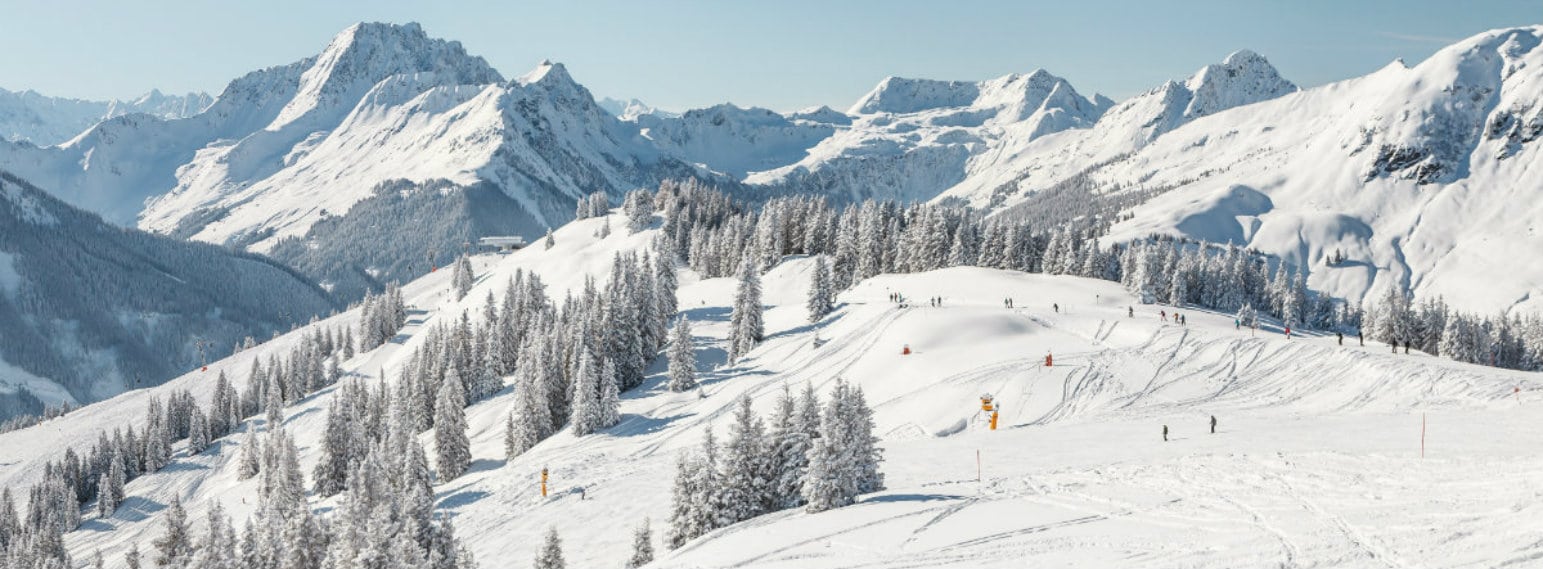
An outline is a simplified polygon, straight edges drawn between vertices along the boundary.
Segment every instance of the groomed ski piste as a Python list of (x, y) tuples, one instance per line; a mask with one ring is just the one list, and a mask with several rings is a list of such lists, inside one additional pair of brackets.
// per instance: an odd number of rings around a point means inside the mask
[[(664, 358), (655, 361), (645, 386), (622, 394), (622, 423), (592, 436), (559, 433), (510, 462), (503, 457), (503, 423), (513, 397), (508, 389), (467, 409), (474, 461), (468, 474), (436, 486), (436, 502), (484, 568), (529, 567), (549, 526), (561, 533), (569, 567), (621, 567), (631, 551), (631, 529), (651, 517), (659, 558), (649, 567), (1470, 567), (1543, 566), (1543, 384), (1538, 375), (1465, 365), (1426, 355), (1391, 353), (1386, 345), (1310, 333), (1287, 339), (1276, 326), (1236, 330), (1232, 316), (1182, 308), (1186, 325), (1159, 318), (1174, 307), (1140, 304), (1115, 282), (965, 267), (868, 279), (839, 295), (836, 312), (811, 325), (805, 315), (810, 259), (789, 257), (762, 277), (768, 339), (736, 364), (724, 362), (734, 278), (703, 280), (682, 268), (679, 307), (695, 323), (701, 391), (675, 394), (664, 389)], [(842, 377), (864, 388), (884, 443), (886, 490), (862, 496), (856, 505), (815, 514), (789, 509), (715, 531), (672, 551), (663, 548), (676, 456), (696, 449), (708, 427), (725, 435), (736, 402), (747, 394), (764, 415), (784, 387), (826, 389)], [(647, 248), (655, 231), (596, 238), (599, 218), (577, 221), (555, 232), (556, 246), (474, 257), (477, 287), (460, 303), (450, 294), (450, 270), (441, 270), (404, 286), (410, 322), (392, 342), (342, 364), (351, 376), (391, 381), (430, 326), (468, 311), (477, 315), (489, 290), (500, 293), (517, 268), (540, 273), (554, 299), (607, 272), (614, 252)], [(197, 521), (216, 499), (239, 525), (256, 509), (257, 479), (237, 481), (240, 432), (191, 457), (179, 444), (171, 466), (128, 483), (126, 502), (107, 520), (90, 513), (65, 542), (78, 566), (100, 549), (110, 567), (120, 567), (130, 542), (144, 550), (162, 531), (159, 512), (177, 496)], [(289, 353), (303, 328), (156, 388), (131, 392), (24, 430), (0, 434), (0, 485), (23, 492), (66, 447), (86, 448), (103, 429), (139, 424), (150, 394), (188, 388), (206, 405), (221, 370), (241, 389), (254, 357)], [(285, 427), (296, 436), (307, 481), (318, 458), (332, 386), (285, 409)], [(1002, 406), (998, 430), (989, 430), (980, 409), (983, 392)], [(356, 309), (320, 322), (323, 327), (358, 323)], [(541, 498), (537, 481), (543, 466), (551, 471), (550, 497)], [(311, 497), (311, 506), (325, 516), (336, 500)], [(889, 300), (891, 292), (909, 297), (905, 307)], [(265, 429), (260, 415), (242, 427)]]

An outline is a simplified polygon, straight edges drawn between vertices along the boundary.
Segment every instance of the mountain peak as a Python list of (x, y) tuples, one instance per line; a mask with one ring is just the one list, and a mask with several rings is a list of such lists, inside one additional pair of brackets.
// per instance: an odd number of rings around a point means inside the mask
[(1229, 55), (1219, 64), (1208, 65), (1200, 70), (1183, 85), (1193, 94), (1184, 114), (1185, 119), (1193, 119), (1231, 108), (1274, 98), (1297, 91), (1299, 87), (1282, 77), (1266, 58), (1250, 50), (1239, 50)]
[(459, 42), (430, 38), (419, 24), (361, 23), (339, 32), (302, 75), (296, 94), (268, 128), (275, 129), (314, 114), (324, 122), (339, 118), (373, 85), (392, 75), (431, 72), (444, 76), (448, 82), (463, 84), (486, 84), (502, 82), (502, 77), (483, 58), (468, 54)]
[(549, 59), (543, 59), (535, 68), (515, 80), (522, 85), (531, 85), (540, 83), (557, 84), (569, 84), (575, 82), (562, 63), (554, 62)]

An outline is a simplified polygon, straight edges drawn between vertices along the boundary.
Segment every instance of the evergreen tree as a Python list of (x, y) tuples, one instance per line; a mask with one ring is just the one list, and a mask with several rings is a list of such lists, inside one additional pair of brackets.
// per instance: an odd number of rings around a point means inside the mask
[(615, 369), (611, 361), (607, 360), (603, 366), (599, 389), (599, 396), (597, 402), (598, 411), (597, 422), (595, 426), (596, 430), (612, 427), (620, 423), (621, 417), (619, 406), (619, 391), (617, 383), (618, 379)]
[(818, 322), (831, 312), (834, 308), (834, 297), (835, 293), (829, 268), (824, 255), (815, 257), (815, 262), (811, 275), (811, 282), (808, 297), (809, 322)]
[(751, 399), (747, 396), (741, 398), (727, 444), (724, 448), (724, 470), (722, 478), (723, 502), (728, 511), (723, 512), (727, 523), (731, 524), (750, 519), (769, 511), (771, 506), (771, 495), (770, 464), (765, 443), (765, 429), (761, 419), (753, 412)]
[(578, 366), (573, 383), (571, 429), (576, 436), (583, 436), (593, 433), (601, 422), (602, 412), (599, 399), (599, 390), (600, 374), (589, 348), (585, 345), (578, 356)]
[(669, 353), (668, 387), (671, 391), (678, 392), (688, 391), (696, 388), (697, 384), (696, 373), (696, 359), (694, 343), (691, 333), (690, 323), (685, 315), (681, 315), (678, 319), (672, 334), (672, 341)]
[(436, 400), (434, 421), (438, 476), (441, 481), (446, 481), (456, 478), (466, 471), (471, 462), (470, 443), (467, 433), (467, 424), (465, 414), (465, 396), (461, 382), (450, 376), (443, 382)]
[(731, 316), (730, 344), (729, 361), (736, 361), (751, 350), (762, 341), (764, 333), (759, 272), (752, 257), (747, 256), (741, 263), (739, 281)]
[(650, 527), (650, 520), (645, 517), (641, 525), (634, 531), (633, 552), (626, 565), (627, 569), (636, 569), (654, 561), (654, 551), (652, 541), (652, 533)]
[(544, 249), (548, 250), (555, 246), (555, 241), (552, 229), (548, 228), (545, 235), (544, 242)]
[(238, 467), (238, 480), (250, 479), (259, 473), (261, 463), (260, 458), (262, 451), (254, 428), (248, 426), (241, 448)]
[(161, 567), (185, 567), (189, 561), (193, 550), (192, 538), (189, 532), (186, 513), (182, 506), (179, 498), (174, 496), (163, 517), (164, 532), (162, 536), (153, 541), (156, 552), (155, 563)]
[(543, 546), (535, 560), (534, 569), (565, 569), (565, 564), (561, 541), (558, 533), (554, 526), (547, 532)]
[(693, 502), (697, 495), (695, 484), (697, 478), (695, 464), (685, 451), (677, 456), (675, 476), (672, 491), (670, 526), (664, 537), (666, 546), (671, 549), (676, 549), (697, 535), (701, 533), (695, 525), (697, 521), (695, 514), (696, 508)]
[(451, 283), (455, 299), (459, 301), (465, 298), (472, 288), (475, 281), (475, 277), (471, 263), (468, 256), (463, 254), (456, 261), (453, 267)]
[(772, 509), (792, 508), (802, 505), (802, 478), (808, 463), (807, 456), (812, 442), (806, 429), (800, 424), (802, 420), (797, 410), (797, 404), (789, 387), (785, 386), (777, 402), (770, 436), (771, 483)]

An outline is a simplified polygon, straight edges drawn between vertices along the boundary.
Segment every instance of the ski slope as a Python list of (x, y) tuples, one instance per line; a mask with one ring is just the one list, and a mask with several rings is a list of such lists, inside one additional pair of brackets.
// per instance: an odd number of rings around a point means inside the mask
[[(1051, 566), (1190, 567), (1296, 566), (1370, 567), (1543, 566), (1543, 452), (1534, 411), (1543, 401), (1539, 375), (1469, 366), (1423, 355), (1393, 355), (1382, 345), (1339, 347), (1332, 336), (1285, 338), (1274, 328), (1234, 330), (1231, 316), (1185, 310), (1187, 326), (1158, 319), (1169, 307), (1139, 305), (1114, 282), (961, 267), (919, 274), (878, 276), (842, 293), (835, 313), (811, 325), (803, 308), (811, 261), (790, 257), (763, 277), (767, 341), (740, 362), (727, 364), (724, 347), (734, 282), (681, 273), (680, 307), (696, 325), (701, 393), (671, 393), (663, 388), (663, 361), (656, 362), (645, 385), (623, 395), (621, 424), (590, 437), (557, 434), (511, 462), (503, 460), (503, 420), (513, 398), (508, 390), (467, 409), (474, 461), (468, 474), (436, 486), (438, 503), (485, 568), (528, 566), (548, 526), (559, 529), (571, 567), (619, 567), (630, 552), (631, 528), (651, 516), (657, 539), (666, 527), (675, 458), (698, 445), (707, 427), (725, 433), (737, 399), (749, 395), (765, 414), (784, 386), (826, 388), (841, 376), (864, 388), (886, 449), (886, 489), (848, 507), (817, 514), (786, 510), (713, 532), (661, 556), (651, 567), (992, 567)], [(599, 218), (573, 222), (555, 233), (556, 246), (474, 258), (477, 286), (461, 303), (449, 296), (449, 270), (405, 285), (410, 323), (392, 342), (342, 365), (351, 374), (390, 381), (432, 325), (473, 312), (519, 268), (540, 274), (554, 299), (609, 270), (612, 253), (647, 248), (654, 231), (596, 239)], [(195, 521), (217, 499), (238, 522), (254, 510), (257, 480), (236, 480), (239, 433), (190, 458), (180, 448), (171, 466), (127, 485), (128, 501), (108, 520), (92, 515), (65, 540), (78, 564), (100, 549), (114, 568), (131, 542), (143, 549), (161, 532), (157, 511), (179, 496)], [(20, 489), (40, 478), (42, 462), (95, 440), (100, 429), (139, 423), (149, 394), (188, 388), (206, 403), (220, 370), (242, 386), (253, 358), (285, 353), (299, 341), (297, 331), (153, 389), (132, 392), (28, 429), (0, 435), (0, 485)], [(319, 455), (330, 388), (286, 408), (285, 426), (296, 438), (307, 479)], [(990, 391), (1004, 408), (999, 430), (987, 431), (980, 419), (978, 396)], [(550, 468), (552, 495), (542, 500), (536, 483), (542, 467)], [(357, 310), (315, 324), (355, 324)], [(905, 308), (887, 301), (892, 291), (914, 299)], [(1218, 434), (1205, 433), (1211, 415), (1221, 420)], [(333, 501), (312, 499), (312, 507), (327, 512)], [(1421, 420), (1428, 429), (1421, 458)]]

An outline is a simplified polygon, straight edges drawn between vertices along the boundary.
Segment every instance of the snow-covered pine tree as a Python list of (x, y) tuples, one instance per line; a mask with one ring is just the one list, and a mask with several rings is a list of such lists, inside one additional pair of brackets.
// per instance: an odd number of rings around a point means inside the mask
[(690, 323), (685, 315), (680, 315), (673, 330), (668, 362), (669, 368), (668, 372), (669, 376), (668, 388), (675, 392), (682, 392), (695, 389), (697, 385), (696, 374), (696, 360), (694, 342), (691, 333)]
[(647, 228), (652, 221), (654, 210), (652, 195), (646, 190), (639, 189), (628, 192), (624, 199), (623, 209), (627, 219), (627, 226), (629, 234), (635, 234)]
[(683, 451), (677, 456), (676, 471), (672, 491), (670, 526), (665, 535), (665, 545), (670, 549), (676, 549), (703, 532), (698, 528), (697, 506), (693, 501), (700, 495), (695, 486), (698, 479), (697, 462), (690, 458), (689, 454)]
[(561, 539), (555, 527), (549, 529), (545, 537), (544, 543), (534, 562), (533, 569), (565, 569), (565, 564)]
[(610, 428), (620, 423), (621, 419), (617, 371), (609, 358), (602, 366), (597, 403), (598, 414), (596, 418), (595, 430)]
[(762, 341), (764, 333), (759, 272), (753, 257), (747, 255), (741, 263), (739, 279), (731, 315), (730, 346), (729, 357), (730, 361), (736, 361), (749, 352)]
[(466, 405), (463, 385), (452, 376), (443, 381), (436, 400), (434, 426), (435, 432), (436, 468), (440, 482), (455, 479), (467, 470), (471, 462), (470, 442), (467, 433), (467, 424), (465, 414)]
[(208, 421), (204, 412), (195, 406), (191, 411), (187, 450), (190, 455), (195, 455), (207, 450), (210, 445), (211, 439)]
[(807, 304), (810, 322), (818, 322), (831, 312), (834, 308), (834, 298), (835, 292), (833, 280), (828, 264), (824, 255), (815, 256), (815, 262), (811, 272), (811, 278)]
[(451, 281), (452, 291), (456, 300), (462, 300), (469, 293), (473, 286), (475, 281), (475, 277), (471, 263), (468, 255), (462, 254), (455, 262), (453, 268)]
[(772, 499), (771, 510), (796, 507), (803, 504), (801, 491), (803, 474), (808, 462), (807, 457), (812, 441), (800, 424), (801, 418), (798, 413), (796, 401), (789, 387), (785, 385), (782, 394), (778, 399), (773, 416), (770, 434), (771, 485), (770, 492)]
[(262, 449), (257, 437), (255, 428), (249, 425), (241, 445), (241, 453), (239, 457), (237, 475), (239, 480), (249, 479), (257, 475), (260, 470)]
[(574, 435), (581, 436), (591, 434), (598, 428), (602, 413), (599, 403), (599, 386), (601, 373), (588, 347), (584, 345), (578, 357), (578, 365), (572, 387), (572, 410), (570, 422)]
[(159, 567), (185, 567), (190, 560), (193, 550), (193, 540), (189, 530), (186, 512), (181, 503), (180, 498), (174, 495), (162, 518), (164, 530), (162, 536), (152, 541), (156, 551), (155, 562)]
[(633, 551), (626, 564), (626, 569), (637, 569), (644, 566), (653, 561), (654, 557), (654, 550), (652, 542), (652, 533), (650, 527), (650, 521), (646, 516), (642, 523), (634, 532)]
[(740, 401), (724, 452), (722, 480), (725, 523), (731, 524), (750, 519), (770, 511), (771, 505), (771, 465), (766, 446), (766, 435), (763, 421), (754, 412), (751, 399), (745, 395)]
[(544, 241), (544, 249), (549, 250), (555, 246), (555, 241), (552, 229), (548, 228), (546, 231)]
[(884, 478), (879, 466), (882, 461), (882, 450), (878, 447), (879, 439), (874, 433), (875, 427), (872, 410), (868, 405), (862, 387), (848, 390), (847, 394), (850, 400), (844, 417), (847, 421), (845, 437), (849, 445), (855, 471), (856, 490), (858, 494), (869, 493), (884, 489)]

